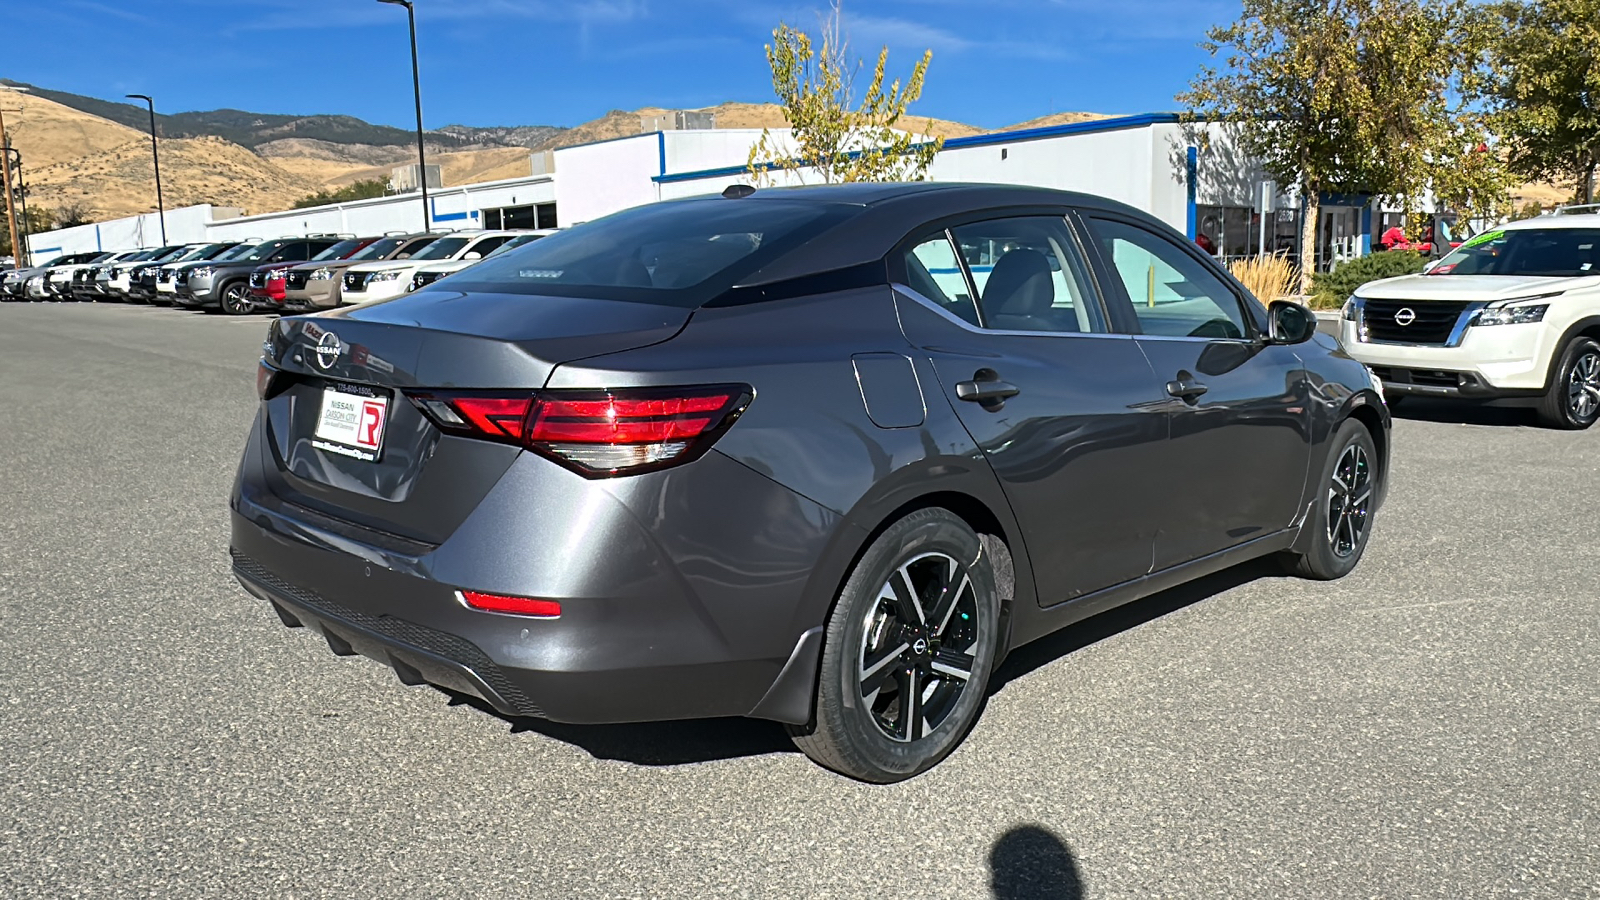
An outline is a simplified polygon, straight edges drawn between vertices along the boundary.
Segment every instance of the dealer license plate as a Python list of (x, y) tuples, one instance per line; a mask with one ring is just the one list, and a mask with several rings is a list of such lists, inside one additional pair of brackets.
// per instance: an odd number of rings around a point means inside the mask
[(312, 443), (315, 448), (365, 461), (376, 461), (380, 456), (387, 419), (389, 398), (359, 386), (331, 385), (325, 387)]

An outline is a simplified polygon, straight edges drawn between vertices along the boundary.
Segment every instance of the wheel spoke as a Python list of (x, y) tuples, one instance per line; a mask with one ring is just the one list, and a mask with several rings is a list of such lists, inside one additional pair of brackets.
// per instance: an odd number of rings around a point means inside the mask
[(914, 668), (900, 670), (900, 705), (898, 730), (903, 740), (912, 741), (919, 739), (923, 731), (923, 704), (918, 682), (918, 670)]
[(931, 665), (933, 671), (965, 682), (970, 679), (975, 662), (974, 658), (968, 654), (942, 647), (934, 656)]
[[(947, 584), (934, 605), (930, 618), (935, 624), (932, 629), (933, 636), (940, 637), (944, 635), (960, 599), (967, 591), (970, 585), (970, 578), (963, 572), (960, 580)], [(952, 559), (952, 567), (956, 566)]]
[(894, 596), (898, 614), (906, 624), (926, 625), (926, 618), (910, 575), (909, 563), (900, 567), (894, 576), (891, 576), (889, 584)]
[(1372, 491), (1370, 483), (1363, 486), (1363, 488), (1352, 500), (1353, 505), (1358, 509), (1364, 507), (1370, 498)]
[(882, 687), (886, 679), (894, 673), (893, 664), (909, 649), (909, 645), (903, 642), (891, 647), (863, 662), (860, 677), (861, 692), (864, 697), (870, 694), (874, 696)]
[(1342, 523), (1346, 531), (1351, 552), (1354, 552), (1358, 544), (1358, 534), (1355, 527), (1354, 516), (1347, 513), (1343, 518)]

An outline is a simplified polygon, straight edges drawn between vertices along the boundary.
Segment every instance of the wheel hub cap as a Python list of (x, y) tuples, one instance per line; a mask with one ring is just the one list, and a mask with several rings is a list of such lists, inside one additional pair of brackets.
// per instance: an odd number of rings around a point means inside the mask
[(1595, 416), (1600, 409), (1600, 354), (1589, 352), (1575, 360), (1568, 383), (1568, 404), (1570, 413), (1577, 421), (1586, 421)]

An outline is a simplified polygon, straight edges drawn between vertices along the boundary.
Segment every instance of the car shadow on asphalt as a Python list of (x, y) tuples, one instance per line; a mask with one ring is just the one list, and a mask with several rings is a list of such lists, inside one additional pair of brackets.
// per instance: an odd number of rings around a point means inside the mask
[(1524, 407), (1497, 407), (1479, 403), (1442, 401), (1416, 397), (1408, 397), (1402, 402), (1391, 406), (1391, 413), (1395, 418), (1444, 424), (1458, 424), (1494, 427), (1536, 427), (1538, 423), (1536, 410)]
[[(620, 761), (645, 766), (673, 766), (769, 754), (798, 752), (782, 724), (763, 720), (728, 718), (608, 725), (570, 725), (534, 718), (505, 716), (475, 697), (437, 688), (449, 697), (451, 705), (466, 705), (507, 722), (513, 734), (533, 732), (577, 747), (598, 759)], [(1269, 559), (1244, 563), (1099, 614), (1014, 650), (992, 677), (989, 687), (990, 697), (1002, 690), (1007, 684), (1076, 651), (1230, 589), (1266, 577), (1282, 576), (1282, 570)], [(1077, 897), (1077, 893), (999, 894), (995, 896), (1040, 897)]]

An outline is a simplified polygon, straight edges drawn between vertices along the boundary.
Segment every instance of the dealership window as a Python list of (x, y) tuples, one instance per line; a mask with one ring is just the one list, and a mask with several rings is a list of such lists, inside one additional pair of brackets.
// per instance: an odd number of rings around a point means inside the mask
[(552, 229), (556, 227), (556, 203), (547, 203), (543, 204), (516, 206), (481, 210), (482, 227), (489, 229)]

